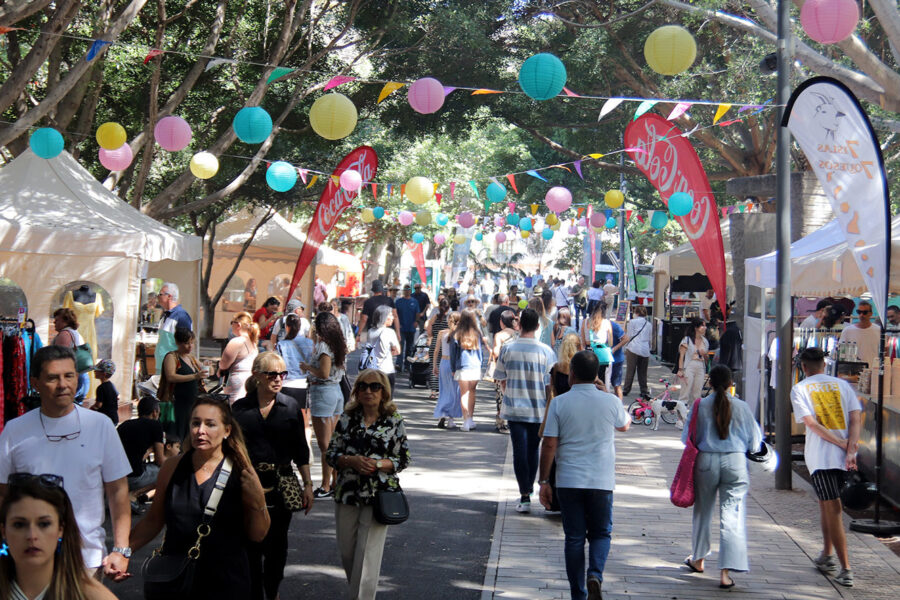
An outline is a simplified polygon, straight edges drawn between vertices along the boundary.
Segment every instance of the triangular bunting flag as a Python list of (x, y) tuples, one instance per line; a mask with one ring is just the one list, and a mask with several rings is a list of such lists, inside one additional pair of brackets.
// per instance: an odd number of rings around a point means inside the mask
[(635, 120), (645, 113), (649, 111), (658, 101), (646, 100), (639, 105), (634, 114), (633, 120)]
[(513, 174), (507, 174), (507, 178), (510, 183), (511, 187), (517, 195), (519, 192), (518, 192), (515, 180)]
[(529, 170), (525, 173), (533, 177), (541, 180), (547, 182), (547, 180), (536, 171), (534, 170)]
[(394, 192), (394, 188), (393, 184), (387, 184), (388, 188), (388, 193), (389, 197), (392, 197)]
[(87, 53), (86, 57), (86, 61), (90, 61), (94, 59), (102, 50), (106, 46), (112, 44), (112, 41), (98, 40), (94, 40)]
[(405, 189), (406, 185), (405, 184), (401, 184), (400, 189), (400, 197), (402, 198), (405, 194)]
[(627, 152), (640, 153), (644, 153), (648, 152), (645, 149), (641, 148), (625, 148), (624, 151)]
[(583, 181), (584, 179), (581, 168), (582, 163), (581, 159), (573, 162), (573, 164), (576, 171), (579, 176)]
[(8, 33), (12, 31), (23, 30), (24, 30), (24, 28), (16, 27), (12, 27), (0, 26), (0, 35)]
[(715, 114), (713, 124), (716, 124), (721, 118), (723, 116), (728, 112), (732, 105), (731, 103), (723, 103), (719, 105)]
[(639, 222), (644, 223), (644, 219), (643, 216), (639, 215), (636, 215), (636, 219), (637, 218)]
[(498, 90), (484, 89), (478, 89), (474, 91), (473, 91), (471, 95), (497, 94), (503, 93), (504, 92)]
[(276, 67), (272, 72), (267, 79), (267, 85), (281, 78), (294, 71), (294, 68), (282, 67)]
[(595, 159), (599, 159), (605, 156), (603, 153), (594, 153), (587, 155), (591, 158)]
[(559, 165), (551, 165), (550, 169), (551, 168), (558, 168), (563, 169), (571, 173), (573, 171), (567, 167), (557, 164)]
[(566, 95), (566, 96), (573, 97), (582, 97), (578, 94), (573, 92), (567, 88), (563, 86), (563, 90)]
[(626, 223), (630, 221), (631, 217), (632, 217), (633, 211), (632, 209), (626, 209), (625, 213), (625, 217)]
[(439, 207), (441, 204), (442, 198), (442, 194), (438, 193), (435, 193), (435, 198), (438, 205)]
[(455, 181), (451, 181), (450, 183), (450, 187), (451, 199), (454, 199), (455, 189), (456, 182)]
[(385, 98), (395, 91), (405, 86), (405, 83), (397, 82), (387, 82), (383, 87), (379, 94), (377, 102), (378, 103), (382, 102)]
[(229, 64), (234, 62), (233, 60), (221, 58), (212, 58), (207, 64), (204, 70), (206, 72), (222, 64)]
[(768, 99), (763, 105), (756, 107), (756, 109), (750, 116), (756, 115), (764, 110), (765, 110), (766, 106), (770, 104), (773, 100), (774, 99)]
[(308, 189), (312, 187), (316, 182), (319, 176), (314, 174), (310, 181), (306, 187), (306, 189)]
[(484, 201), (484, 208), (485, 212), (488, 212), (490, 208), (490, 204), (491, 204), (490, 200), (486, 199)]
[(304, 184), (307, 183), (307, 176), (308, 172), (306, 169), (298, 168), (298, 173), (301, 179)]
[(583, 213), (584, 213), (585, 209), (585, 207), (581, 206), (583, 207), (578, 207), (577, 212), (577, 217), (575, 218), (580, 218)]
[(443, 90), (444, 94), (445, 97), (457, 89), (457, 87), (451, 86), (443, 86)]
[(478, 188), (476, 182), (473, 180), (468, 182), (470, 186), (473, 190), (475, 194), (476, 198), (480, 198), (480, 196)]
[(691, 104), (689, 103), (678, 103), (671, 112), (667, 118), (667, 120), (673, 120), (678, 118), (684, 114), (690, 108)]
[(377, 184), (375, 183), (371, 183), (371, 187), (373, 198), (373, 200), (377, 201)]
[(151, 48), (148, 52), (143, 61), (143, 64), (148, 64), (150, 60), (156, 56), (163, 54), (162, 50), (155, 48)]
[(744, 213), (745, 211), (746, 206), (744, 205), (740, 205), (739, 204), (738, 209), (740, 213)]
[(538, 204), (532, 204), (531, 203), (530, 208), (532, 215), (534, 215), (537, 213), (539, 206)]
[(340, 187), (340, 180), (339, 176), (333, 175), (330, 178), (332, 184), (336, 187)]
[(357, 78), (350, 76), (337, 75), (331, 78), (328, 83), (324, 86), (323, 90), (326, 91), (341, 85), (348, 82), (354, 81)]
[(611, 218), (612, 216), (612, 209), (606, 209), (605, 208), (604, 213), (607, 219)]
[(723, 127), (725, 127), (742, 121), (742, 119), (734, 119), (732, 120), (724, 121), (720, 123), (718, 123), (718, 126)]
[(603, 118), (621, 104), (624, 100), (620, 98), (611, 98), (606, 100), (600, 111), (598, 118), (598, 121), (602, 120)]
[(438, 189), (439, 185), (438, 183), (433, 183), (433, 193), (436, 194)]
[(516, 206), (515, 202), (510, 201), (510, 202), (507, 203), (509, 211), (511, 213), (515, 212)]

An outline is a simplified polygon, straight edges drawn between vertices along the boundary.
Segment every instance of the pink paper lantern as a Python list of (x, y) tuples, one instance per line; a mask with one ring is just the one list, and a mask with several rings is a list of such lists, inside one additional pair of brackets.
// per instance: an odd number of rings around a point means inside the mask
[(803, 5), (800, 16), (801, 24), (807, 35), (814, 40), (823, 44), (833, 44), (843, 41), (852, 34), (859, 20), (859, 12), (856, 0), (807, 0)]
[(498, 244), (503, 243), (507, 240), (506, 235), (503, 231), (501, 231), (496, 234), (495, 239)]
[(573, 224), (574, 225), (570, 225), (568, 229), (568, 233), (571, 235), (577, 235), (578, 233), (578, 228), (577, 226)]
[(359, 172), (353, 169), (349, 169), (340, 174), (339, 182), (342, 188), (350, 192), (354, 192), (360, 189), (362, 182), (362, 178)]
[(408, 90), (408, 100), (411, 107), (416, 111), (423, 114), (430, 114), (439, 110), (443, 106), (445, 96), (443, 85), (436, 79), (429, 77), (419, 79), (411, 84)]
[(590, 222), (591, 226), (596, 227), (604, 227), (606, 222), (606, 218), (605, 213), (601, 212), (595, 212), (591, 215)]
[(501, 215), (496, 215), (494, 218), (494, 225), (497, 227), (503, 227), (505, 224), (505, 218)]
[(414, 220), (415, 216), (412, 212), (403, 210), (399, 213), (398, 218), (399, 223), (404, 226), (410, 226)]
[(556, 213), (562, 212), (568, 209), (572, 203), (572, 193), (567, 189), (560, 186), (556, 186), (547, 191), (545, 198), (545, 203), (550, 210)]
[(439, 234), (435, 234), (433, 239), (435, 244), (439, 246), (442, 245), (446, 242), (446, 238), (445, 235), (438, 233)]
[(174, 152), (184, 149), (190, 142), (192, 138), (192, 131), (190, 125), (183, 118), (176, 116), (168, 116), (159, 120), (154, 129), (154, 136), (157, 143), (165, 150)]
[(107, 150), (100, 147), (99, 154), (99, 159), (102, 165), (111, 171), (120, 171), (126, 169), (131, 163), (133, 159), (133, 152), (127, 143), (115, 150)]
[(577, 223), (578, 227), (583, 228), (587, 227), (588, 223), (586, 217), (581, 217), (578, 221)]
[(475, 218), (473, 214), (469, 211), (465, 211), (457, 216), (457, 221), (460, 226), (467, 228), (474, 226), (475, 222)]

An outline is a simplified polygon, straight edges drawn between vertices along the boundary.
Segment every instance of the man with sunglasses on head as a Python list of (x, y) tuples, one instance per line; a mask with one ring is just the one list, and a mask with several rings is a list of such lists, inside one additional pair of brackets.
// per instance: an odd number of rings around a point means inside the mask
[[(78, 378), (73, 351), (67, 347), (47, 346), (36, 351), (31, 361), (31, 386), (40, 393), (41, 407), (8, 422), (0, 435), (0, 504), (6, 496), (10, 475), (20, 473), (60, 475), (64, 480), (64, 487), (72, 502), (77, 523), (83, 538), (83, 558), (87, 569), (99, 575), (100, 569), (114, 581), (126, 579), (131, 551), (129, 544), (131, 517), (127, 479), (132, 469), (115, 428), (109, 418), (102, 414), (75, 406), (74, 399)], [(115, 546), (107, 556), (105, 549), (104, 512), (104, 492), (108, 500)]]
[(881, 331), (880, 327), (872, 322), (873, 306), (868, 300), (862, 300), (858, 303), (856, 312), (859, 318), (857, 322), (847, 326), (842, 331), (840, 337), (840, 343), (855, 343), (858, 349), (858, 361), (868, 363), (869, 367), (875, 367), (880, 364), (879, 355), (879, 346)]

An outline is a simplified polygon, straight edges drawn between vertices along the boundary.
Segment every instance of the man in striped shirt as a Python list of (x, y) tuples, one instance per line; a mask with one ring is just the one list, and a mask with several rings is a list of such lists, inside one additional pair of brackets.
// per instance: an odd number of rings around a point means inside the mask
[(528, 513), (531, 507), (530, 498), (539, 465), (539, 450), (540, 438), (538, 434), (549, 395), (550, 372), (557, 359), (551, 348), (534, 338), (539, 325), (539, 316), (533, 309), (524, 309), (520, 315), (520, 337), (502, 347), (494, 374), (494, 379), (500, 382), (503, 398), (501, 409), (501, 418), (507, 420), (512, 441), (514, 469), (520, 492), (520, 500), (516, 508), (517, 512)]

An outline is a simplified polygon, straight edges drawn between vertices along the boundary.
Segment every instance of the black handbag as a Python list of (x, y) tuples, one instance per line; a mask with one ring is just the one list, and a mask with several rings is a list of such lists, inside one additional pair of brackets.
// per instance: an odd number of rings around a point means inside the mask
[(409, 507), (407, 499), (401, 488), (387, 490), (380, 490), (375, 493), (374, 514), (375, 519), (380, 523), (386, 525), (393, 525), (402, 523), (408, 519), (409, 515)]
[(210, 525), (231, 473), (232, 461), (226, 457), (206, 506), (202, 522), (197, 526), (197, 542), (188, 550), (187, 555), (164, 555), (160, 553), (161, 548), (156, 549), (144, 562), (141, 569), (145, 600), (189, 600), (192, 596), (192, 590), (197, 561), (200, 556), (200, 546), (203, 539), (211, 533)]

